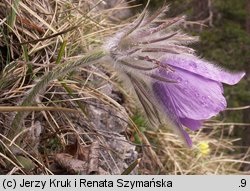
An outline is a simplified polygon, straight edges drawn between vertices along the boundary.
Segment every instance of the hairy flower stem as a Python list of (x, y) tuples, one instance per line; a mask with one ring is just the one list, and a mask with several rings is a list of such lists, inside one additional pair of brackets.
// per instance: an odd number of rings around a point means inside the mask
[[(42, 93), (50, 82), (60, 77), (62, 77), (68, 73), (76, 69), (81, 66), (85, 66), (96, 61), (106, 55), (106, 52), (102, 50), (98, 50), (92, 52), (77, 60), (71, 61), (69, 61), (61, 65), (59, 65), (54, 69), (43, 76), (33, 87), (21, 104), (21, 106), (29, 106), (33, 104), (37, 96)], [(22, 131), (22, 123), (23, 119), (29, 114), (26, 112), (18, 112), (12, 121), (11, 130), (8, 132), (7, 137), (11, 140)], [(19, 144), (19, 141), (17, 140), (16, 144)]]

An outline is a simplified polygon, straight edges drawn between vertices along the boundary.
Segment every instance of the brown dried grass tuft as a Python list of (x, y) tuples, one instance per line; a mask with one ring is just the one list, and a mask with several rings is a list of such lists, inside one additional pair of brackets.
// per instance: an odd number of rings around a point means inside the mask
[(177, 136), (173, 134), (168, 131), (161, 131), (156, 133), (151, 131), (146, 131), (145, 133), (149, 139), (157, 140), (154, 145), (157, 145), (156, 151), (164, 165), (165, 170), (168, 174), (177, 175), (181, 174), (182, 175), (208, 175), (215, 174), (219, 175), (224, 174), (250, 174), (247, 171), (243, 172), (241, 170), (244, 165), (249, 165), (250, 163), (248, 160), (249, 156), (249, 148), (246, 153), (242, 153), (242, 147), (237, 146), (238, 139), (232, 139), (230, 134), (231, 130), (231, 127), (226, 125), (216, 126), (216, 123), (210, 122), (209, 126), (205, 126), (204, 128), (199, 131), (194, 133), (190, 132), (193, 141), (193, 145), (192, 149), (183, 147), (183, 143), (179, 140)]

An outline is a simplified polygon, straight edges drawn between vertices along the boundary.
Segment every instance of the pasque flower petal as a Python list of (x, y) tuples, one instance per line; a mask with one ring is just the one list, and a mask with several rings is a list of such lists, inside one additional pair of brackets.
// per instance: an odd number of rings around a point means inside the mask
[(180, 120), (181, 124), (189, 128), (190, 130), (195, 131), (201, 128), (203, 121), (204, 120), (196, 120), (188, 118), (180, 118)]
[(171, 91), (167, 88), (165, 88), (165, 84), (161, 82), (156, 82), (152, 84), (152, 87), (156, 97), (160, 103), (163, 107), (163, 109), (170, 123), (169, 125), (175, 127), (175, 129), (179, 135), (183, 138), (188, 146), (192, 146), (192, 141), (189, 136), (188, 134), (183, 128), (182, 124), (178, 115), (178, 112), (172, 96), (171, 98), (171, 93), (168, 91)]
[(226, 70), (215, 65), (210, 63), (207, 61), (200, 59), (193, 55), (180, 55), (168, 54), (164, 60), (163, 63), (183, 69), (198, 75), (200, 75), (208, 79), (224, 83), (231, 85), (234, 85), (240, 81), (243, 76), (244, 78), (245, 72), (241, 72), (233, 73)]
[[(169, 84), (161, 82), (163, 89), (167, 95), (172, 98), (172, 102), (176, 109), (176, 115), (182, 118), (187, 118), (197, 120), (204, 120), (216, 115), (219, 112), (225, 109), (226, 105), (226, 101), (223, 95), (223, 91), (221, 83), (211, 80), (199, 75), (190, 72), (173, 66), (174, 71), (172, 72), (167, 71), (163, 70), (164, 69), (159, 70), (159, 74), (170, 80), (176, 81), (176, 83)], [(168, 90), (168, 93), (165, 91)]]

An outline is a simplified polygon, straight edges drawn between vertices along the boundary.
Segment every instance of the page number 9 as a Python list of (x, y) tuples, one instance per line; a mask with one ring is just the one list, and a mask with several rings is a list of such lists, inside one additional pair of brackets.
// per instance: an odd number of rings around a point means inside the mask
[(246, 187), (246, 179), (241, 179), (241, 185), (238, 187)]

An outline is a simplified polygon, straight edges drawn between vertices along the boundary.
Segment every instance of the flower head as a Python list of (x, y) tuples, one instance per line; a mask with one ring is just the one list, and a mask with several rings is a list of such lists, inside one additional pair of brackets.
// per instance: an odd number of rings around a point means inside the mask
[(198, 146), (199, 151), (202, 157), (203, 156), (204, 157), (209, 155), (210, 151), (211, 151), (209, 146), (208, 142), (203, 141), (199, 143)]
[(223, 88), (222, 83), (233, 85), (237, 83), (245, 74), (244, 72), (234, 73), (225, 70), (195, 56), (195, 51), (186, 45), (188, 44), (197, 41), (197, 37), (192, 37), (183, 33), (180, 29), (180, 25), (185, 21), (184, 17), (165, 19), (165, 13), (168, 8), (163, 8), (150, 17), (145, 10), (134, 23), (119, 32), (108, 40), (105, 48), (108, 52), (116, 69), (120, 71), (128, 80), (134, 89), (152, 125), (157, 126), (163, 123), (167, 123), (174, 127), (184, 139), (187, 144), (191, 146), (192, 142), (185, 129), (198, 130), (202, 125), (203, 121), (210, 118), (226, 108), (226, 101), (223, 95)]

